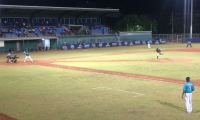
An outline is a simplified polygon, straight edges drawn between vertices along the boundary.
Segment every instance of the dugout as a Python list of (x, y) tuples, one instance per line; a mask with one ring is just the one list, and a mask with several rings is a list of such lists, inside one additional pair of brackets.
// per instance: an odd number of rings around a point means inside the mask
[[(42, 39), (43, 40), (49, 40), (50, 46), (47, 46), (51, 49), (57, 49), (57, 39), (59, 38), (55, 37), (41, 37), (31, 38), (27, 38), (23, 37), (25, 38), (0, 38), (0, 52), (9, 52), (9, 49), (13, 49), (15, 51), (22, 51), (27, 48), (27, 49), (31, 51), (35, 51), (39, 50), (39, 47), (43, 45)], [(46, 47), (45, 45), (44, 47)]]

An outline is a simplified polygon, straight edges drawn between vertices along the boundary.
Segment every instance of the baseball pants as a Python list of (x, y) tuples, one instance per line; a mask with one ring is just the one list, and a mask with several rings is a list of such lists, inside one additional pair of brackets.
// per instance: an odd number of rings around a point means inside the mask
[(185, 93), (185, 100), (186, 110), (188, 113), (192, 112), (192, 93)]
[(25, 63), (27, 58), (28, 58), (33, 62), (32, 58), (30, 57), (32, 56), (26, 56), (24, 60)]

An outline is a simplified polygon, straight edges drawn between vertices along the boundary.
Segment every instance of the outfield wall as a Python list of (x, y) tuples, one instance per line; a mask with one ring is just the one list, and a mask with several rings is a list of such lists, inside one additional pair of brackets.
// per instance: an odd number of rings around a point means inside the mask
[(148, 41), (150, 41), (150, 44), (167, 44), (167, 41), (150, 40), (144, 41), (145, 40), (139, 41), (141, 40), (133, 40), (133, 41), (117, 42), (109, 42), (95, 43), (79, 44), (69, 44), (60, 46), (60, 49), (65, 50), (80, 49), (91, 48), (95, 48), (110, 47), (123, 46), (127, 46), (142, 45), (146, 45)]
[[(43, 40), (49, 39), (50, 41), (50, 49), (69, 49), (84, 48), (88, 48), (96, 46), (102, 47), (107, 45), (110, 44), (110, 46), (114, 46), (129, 45), (142, 44), (146, 43), (147, 40), (152, 40), (152, 35), (150, 31), (139, 31), (137, 32), (123, 32), (117, 33), (110, 35), (102, 35), (78, 36), (58, 37), (50, 37), (46, 36), (42, 37), (28, 37), (4, 38), (0, 38), (1, 44), (4, 46), (0, 46), (0, 52), (8, 52), (10, 48), (14, 50), (15, 51), (23, 51), (24, 49), (33, 50), (35, 51), (42, 47), (45, 49), (45, 47), (47, 46), (43, 45), (42, 39)], [(80, 42), (82, 47), (78, 47), (80, 44)], [(63, 45), (66, 47), (67, 48), (63, 48)], [(157, 42), (152, 42), (153, 44)], [(65, 43), (68, 45), (64, 45)]]

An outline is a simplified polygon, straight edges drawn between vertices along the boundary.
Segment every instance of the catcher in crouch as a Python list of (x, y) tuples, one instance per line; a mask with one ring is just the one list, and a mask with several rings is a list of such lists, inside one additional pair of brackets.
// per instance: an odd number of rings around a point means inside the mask
[(164, 55), (160, 52), (162, 51), (158, 48), (156, 50), (157, 54), (157, 56), (156, 60), (158, 60), (159, 55)]
[(16, 63), (18, 58), (20, 58), (15, 54), (14, 56), (10, 58), (10, 61)]

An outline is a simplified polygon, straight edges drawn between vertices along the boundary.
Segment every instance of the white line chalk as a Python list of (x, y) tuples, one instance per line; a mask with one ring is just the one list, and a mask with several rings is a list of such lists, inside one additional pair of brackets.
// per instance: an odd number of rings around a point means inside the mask
[(124, 90), (111, 88), (105, 87), (97, 87), (92, 89), (106, 89), (118, 91), (123, 92), (135, 94), (133, 97), (139, 97), (145, 95), (140, 93), (128, 91)]

